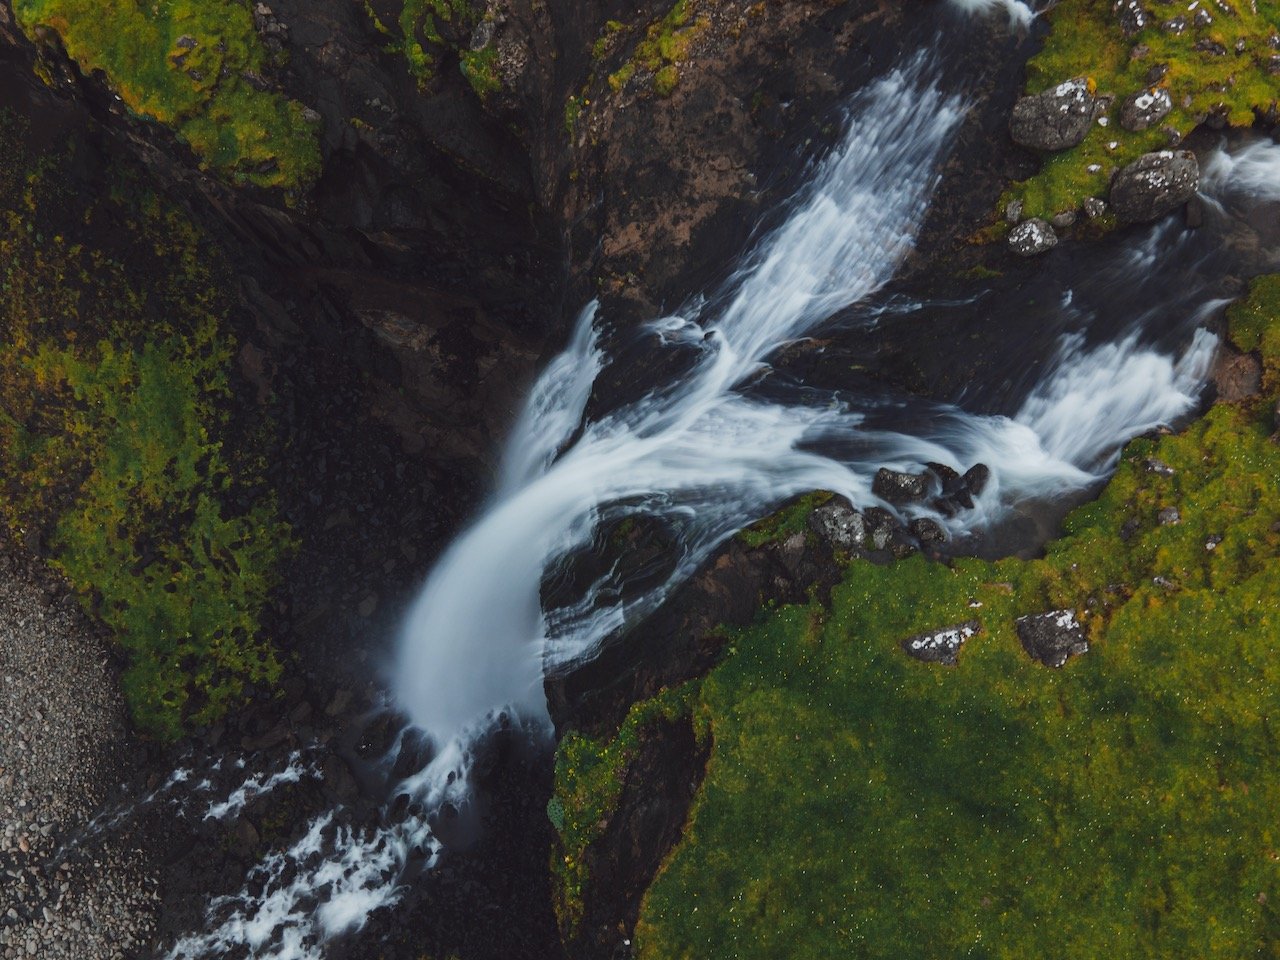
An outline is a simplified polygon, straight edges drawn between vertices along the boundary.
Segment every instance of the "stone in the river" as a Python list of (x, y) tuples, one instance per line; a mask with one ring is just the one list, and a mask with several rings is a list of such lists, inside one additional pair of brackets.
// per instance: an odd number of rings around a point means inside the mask
[(1132, 37), (1139, 33), (1147, 25), (1149, 18), (1146, 11), (1138, 0), (1115, 0), (1114, 10), (1125, 37)]
[(1012, 139), (1021, 145), (1039, 150), (1050, 151), (1064, 150), (1079, 144), (1088, 133), (1093, 119), (1096, 101), (1085, 78), (1073, 78), (1038, 94), (1019, 98), (1013, 109), (1010, 127)]
[(1023, 646), (1028, 655), (1049, 667), (1059, 668), (1072, 656), (1087, 653), (1088, 643), (1083, 628), (1072, 610), (1060, 609), (1020, 617), (1015, 622), (1016, 631)]
[(953, 626), (913, 635), (902, 640), (901, 645), (904, 651), (916, 659), (926, 662), (954, 665), (958, 662), (958, 654), (964, 642), (980, 631), (980, 623), (976, 620), (970, 620)]
[(1166, 150), (1145, 154), (1119, 171), (1112, 185), (1110, 203), (1121, 222), (1135, 223), (1155, 220), (1175, 209), (1195, 194), (1199, 181), (1199, 168), (1195, 155), (1189, 151), (1170, 151)]
[(809, 517), (809, 527), (820, 537), (837, 549), (848, 552), (863, 547), (867, 540), (868, 534), (866, 519), (844, 497), (835, 497), (830, 501), (816, 508)]
[(930, 518), (921, 517), (912, 519), (908, 524), (909, 531), (922, 543), (937, 543), (946, 541), (946, 533), (939, 523)]
[(1120, 124), (1127, 130), (1134, 132), (1145, 130), (1161, 120), (1171, 112), (1173, 104), (1169, 91), (1163, 87), (1151, 87), (1130, 96), (1123, 101), (1120, 110)]
[(979, 463), (974, 465), (963, 475), (962, 480), (966, 490), (974, 496), (980, 496), (989, 481), (990, 475), (990, 469), (985, 464)]
[(1027, 257), (1043, 254), (1057, 245), (1057, 237), (1049, 223), (1039, 218), (1032, 218), (1015, 226), (1008, 235), (1008, 243), (1011, 251), (1020, 256)]
[(928, 491), (927, 477), (923, 474), (914, 474), (880, 468), (873, 479), (872, 493), (889, 503), (897, 505), (923, 500)]

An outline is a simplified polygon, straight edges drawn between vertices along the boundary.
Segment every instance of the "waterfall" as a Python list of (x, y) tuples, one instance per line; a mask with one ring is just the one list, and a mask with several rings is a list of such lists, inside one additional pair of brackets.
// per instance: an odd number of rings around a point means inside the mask
[[(434, 746), (430, 762), (394, 788), (417, 802), (375, 827), (350, 827), (331, 811), (317, 818), (298, 841), (254, 866), (243, 891), (211, 901), (206, 931), (179, 940), (168, 957), (177, 960), (246, 950), (260, 959), (317, 960), (327, 939), (360, 929), (374, 910), (398, 902), (408, 866), (431, 868), (442, 850), (423, 812), (466, 803), (472, 750), (498, 719), (547, 730), (543, 675), (584, 661), (621, 627), (651, 611), (728, 537), (796, 493), (830, 489), (861, 505), (874, 504), (870, 479), (883, 464), (912, 470), (931, 460), (962, 468), (981, 460), (992, 467), (992, 478), (969, 513), (936, 519), (954, 536), (999, 523), (1029, 501), (1070, 498), (1106, 478), (1125, 440), (1192, 411), (1216, 350), (1216, 337), (1197, 326), (1222, 304), (1202, 288), (1186, 304), (1162, 295), (1155, 264), (1190, 241), (1170, 221), (1134, 234), (1116, 271), (1118, 283), (1152, 283), (1151, 306), (1108, 339), (1089, 338), (1082, 329), (1062, 335), (1036, 386), (1010, 415), (975, 414), (953, 404), (917, 402), (898, 429), (883, 399), (843, 395), (783, 402), (758, 389), (774, 350), (814, 332), (833, 312), (870, 297), (890, 280), (912, 247), (950, 139), (963, 117), (963, 102), (941, 90), (922, 54), (856, 96), (841, 143), (821, 162), (777, 229), (759, 241), (722, 288), (647, 326), (653, 342), (693, 358), (680, 378), (652, 384), (642, 397), (588, 418), (591, 389), (609, 361), (598, 339), (597, 305), (582, 310), (568, 345), (538, 379), (508, 442), (494, 496), (438, 560), (404, 622), (390, 684), (402, 710)], [(599, 524), (636, 516), (657, 518), (673, 533), (673, 564), (661, 582), (630, 591), (608, 570), (578, 598), (544, 611), (540, 589), (548, 567), (589, 543)], [(1280, 147), (1236, 157), (1237, 173), (1268, 169)], [(1224, 194), (1240, 187), (1225, 165), (1207, 189)], [(1067, 289), (1060, 308), (1089, 318)]]

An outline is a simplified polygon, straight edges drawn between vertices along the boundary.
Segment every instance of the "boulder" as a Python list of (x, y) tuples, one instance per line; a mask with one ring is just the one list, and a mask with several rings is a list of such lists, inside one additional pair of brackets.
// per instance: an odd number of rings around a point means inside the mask
[(908, 529), (913, 536), (922, 543), (934, 543), (945, 542), (946, 538), (945, 530), (935, 520), (925, 517), (911, 519), (908, 524)]
[(897, 505), (923, 500), (928, 492), (927, 476), (923, 474), (914, 474), (880, 468), (873, 479), (872, 494), (892, 504)]
[(1119, 171), (1111, 187), (1110, 203), (1120, 221), (1129, 223), (1144, 222), (1158, 219), (1187, 201), (1196, 193), (1199, 181), (1199, 168), (1195, 155), (1189, 151), (1171, 151), (1165, 150), (1145, 154)]
[(1114, 9), (1118, 21), (1125, 36), (1132, 37), (1141, 32), (1149, 22), (1148, 14), (1139, 0), (1115, 0)]
[(843, 497), (836, 497), (812, 511), (808, 521), (811, 530), (837, 550), (849, 552), (863, 547), (868, 537), (868, 528), (864, 516), (858, 511)]
[(1134, 132), (1146, 130), (1169, 114), (1173, 106), (1171, 97), (1167, 88), (1157, 86), (1140, 91), (1123, 100), (1120, 110), (1120, 124), (1124, 129)]
[(1088, 133), (1093, 120), (1096, 101), (1085, 78), (1075, 78), (1035, 95), (1022, 97), (1014, 105), (1010, 127), (1011, 137), (1021, 145), (1043, 151), (1065, 150), (1080, 143)]
[(1072, 610), (1061, 609), (1020, 617), (1015, 622), (1016, 631), (1025, 651), (1033, 658), (1050, 667), (1059, 668), (1072, 656), (1087, 653), (1088, 643), (1083, 628)]
[(924, 662), (939, 663), (950, 666), (958, 663), (958, 654), (963, 643), (981, 630), (979, 621), (971, 620), (959, 624), (928, 632), (916, 634), (901, 641), (901, 648), (911, 656)]
[(1262, 363), (1257, 356), (1251, 353), (1243, 353), (1229, 347), (1222, 352), (1213, 369), (1212, 376), (1218, 400), (1229, 403), (1238, 403), (1249, 399), (1261, 393), (1263, 369)]
[(1082, 205), (1085, 215), (1092, 220), (1102, 215), (1108, 210), (1108, 205), (1105, 200), (1095, 197), (1086, 197)]
[(980, 496), (989, 481), (990, 475), (990, 469), (985, 464), (979, 463), (972, 466), (961, 478), (966, 490), (974, 496)]
[(1019, 256), (1028, 257), (1039, 255), (1053, 248), (1057, 243), (1057, 237), (1052, 227), (1045, 220), (1038, 218), (1031, 218), (1015, 226), (1008, 235), (1008, 243), (1011, 251)]

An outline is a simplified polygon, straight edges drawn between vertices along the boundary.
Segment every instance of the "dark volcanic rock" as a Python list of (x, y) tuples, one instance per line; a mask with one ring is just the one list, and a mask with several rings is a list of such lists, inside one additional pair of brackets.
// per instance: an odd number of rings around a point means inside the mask
[(1031, 218), (1019, 224), (1011, 230), (1008, 236), (1009, 247), (1017, 255), (1027, 257), (1038, 255), (1052, 249), (1057, 243), (1057, 236), (1049, 223), (1039, 218)]
[(1127, 97), (1123, 102), (1120, 109), (1120, 124), (1124, 129), (1135, 132), (1147, 129), (1167, 116), (1172, 109), (1172, 99), (1167, 88), (1161, 87), (1152, 87)]
[(1230, 403), (1237, 403), (1257, 395), (1261, 391), (1263, 370), (1261, 361), (1253, 354), (1240, 352), (1228, 347), (1220, 357), (1214, 368), (1212, 376), (1219, 400)]
[(872, 493), (889, 503), (897, 505), (923, 500), (929, 490), (926, 474), (913, 474), (891, 470), (887, 468), (880, 468), (873, 479)]
[(1194, 195), (1199, 183), (1199, 168), (1195, 155), (1189, 151), (1159, 151), (1144, 155), (1122, 169), (1117, 175), (1111, 189), (1110, 202), (1118, 218), (1123, 222), (1134, 223), (1155, 220), (1175, 209)]
[(980, 463), (972, 466), (964, 475), (962, 479), (964, 486), (968, 492), (974, 496), (980, 496), (985, 489), (990, 477), (990, 469), (987, 465)]
[(1130, 37), (1135, 36), (1145, 28), (1149, 21), (1149, 16), (1139, 0), (1115, 0), (1114, 7), (1117, 19), (1125, 36)]
[(1070, 657), (1088, 652), (1088, 643), (1083, 628), (1072, 610), (1060, 609), (1021, 617), (1016, 620), (1016, 631), (1024, 648), (1029, 655), (1047, 666), (1055, 668), (1061, 667)]
[(901, 646), (910, 656), (925, 662), (955, 665), (958, 661), (958, 654), (964, 642), (980, 631), (981, 627), (978, 620), (970, 620), (962, 623), (932, 631), (913, 635), (902, 640)]
[(943, 528), (935, 520), (928, 518), (914, 518), (908, 524), (908, 529), (913, 536), (923, 543), (936, 543), (945, 542), (946, 534)]
[(1045, 151), (1065, 150), (1080, 143), (1088, 133), (1093, 120), (1096, 101), (1085, 78), (1073, 78), (1038, 94), (1020, 98), (1014, 106), (1010, 126), (1010, 133), (1015, 142), (1030, 148)]
[(836, 497), (829, 502), (815, 509), (809, 519), (809, 525), (812, 530), (835, 548), (846, 552), (863, 547), (866, 542), (868, 533), (865, 518), (844, 497)]

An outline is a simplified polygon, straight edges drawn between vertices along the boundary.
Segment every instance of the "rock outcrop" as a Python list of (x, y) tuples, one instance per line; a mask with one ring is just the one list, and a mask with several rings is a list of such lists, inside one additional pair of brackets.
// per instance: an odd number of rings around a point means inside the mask
[(1042, 151), (1058, 151), (1068, 149), (1080, 143), (1089, 131), (1095, 113), (1096, 101), (1086, 78), (1073, 78), (1038, 94), (1022, 97), (1014, 105), (1009, 131), (1014, 141), (1023, 146)]

